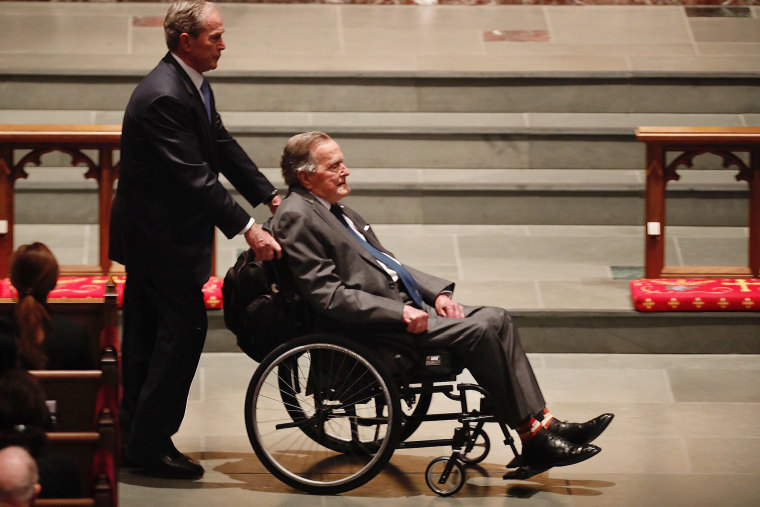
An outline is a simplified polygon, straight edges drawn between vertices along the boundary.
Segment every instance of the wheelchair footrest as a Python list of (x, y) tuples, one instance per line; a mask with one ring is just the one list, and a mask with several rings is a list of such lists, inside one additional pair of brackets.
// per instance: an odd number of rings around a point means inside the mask
[(422, 448), (444, 446), (451, 446), (454, 440), (450, 439), (437, 439), (435, 440), (407, 441), (399, 442), (398, 447), (400, 449), (418, 448)]
[(496, 422), (496, 417), (490, 414), (485, 414), (473, 413), (470, 415), (466, 415), (460, 418), (459, 417), (459, 422), (465, 423), (492, 422)]

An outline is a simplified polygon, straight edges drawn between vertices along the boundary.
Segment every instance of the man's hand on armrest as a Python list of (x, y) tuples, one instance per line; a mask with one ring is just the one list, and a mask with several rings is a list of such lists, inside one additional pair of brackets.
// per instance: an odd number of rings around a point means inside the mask
[(437, 296), (435, 302), (435, 306), (437, 314), (442, 317), (457, 318), (464, 318), (464, 314), (462, 306), (459, 303), (452, 301), (448, 294), (441, 293)]
[(427, 312), (408, 305), (404, 305), (402, 318), (403, 322), (407, 324), (407, 332), (414, 334), (419, 334), (428, 330), (428, 316)]
[(257, 260), (271, 260), (276, 257), (278, 260), (281, 256), (281, 247), (271, 235), (262, 229), (258, 224), (254, 223), (244, 234), (245, 239), (254, 251)]

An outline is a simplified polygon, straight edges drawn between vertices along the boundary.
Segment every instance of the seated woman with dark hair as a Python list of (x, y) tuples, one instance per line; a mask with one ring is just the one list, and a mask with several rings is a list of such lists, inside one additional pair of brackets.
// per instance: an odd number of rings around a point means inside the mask
[(14, 253), (11, 259), (11, 282), (18, 292), (18, 298), (12, 317), (0, 316), (0, 335), (10, 336), (16, 339), (20, 366), (27, 369), (70, 370), (95, 369), (96, 365), (91, 350), (92, 339), (83, 324), (70, 319), (50, 314), (46, 304), (48, 293), (55, 287), (58, 277), (58, 263), (49, 248), (41, 243), (37, 242), (19, 247)]
[(12, 446), (19, 446), (27, 449), (35, 460), (39, 471), (39, 482), (42, 487), (40, 498), (76, 498), (82, 495), (79, 473), (74, 462), (67, 456), (49, 452), (45, 449), (46, 437), (46, 427), (49, 423), (49, 413), (45, 403), (46, 396), (39, 380), (27, 372), (18, 368), (8, 371), (0, 377), (0, 449)]

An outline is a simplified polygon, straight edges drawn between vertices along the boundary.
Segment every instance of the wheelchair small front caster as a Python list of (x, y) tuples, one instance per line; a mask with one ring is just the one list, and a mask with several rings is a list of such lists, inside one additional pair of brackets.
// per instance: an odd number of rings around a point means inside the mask
[(425, 477), (427, 485), (432, 491), (441, 496), (451, 496), (458, 492), (462, 487), (465, 481), (465, 473), (464, 469), (455, 456), (448, 457), (442, 456), (431, 461), (426, 470)]
[(469, 465), (479, 463), (485, 459), (490, 450), (490, 439), (482, 428), (474, 431), (466, 446), (465, 446), (460, 458), (464, 463)]

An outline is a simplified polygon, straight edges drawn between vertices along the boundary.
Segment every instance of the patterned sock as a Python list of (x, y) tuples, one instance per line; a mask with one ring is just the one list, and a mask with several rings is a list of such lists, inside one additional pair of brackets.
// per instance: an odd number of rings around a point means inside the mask
[(553, 413), (552, 415), (546, 407), (543, 411), (536, 415), (536, 419), (540, 421), (543, 427), (548, 429), (550, 423), (554, 418)]
[(522, 443), (526, 442), (535, 436), (537, 432), (543, 428), (541, 424), (537, 419), (533, 417), (528, 417), (516, 430)]

